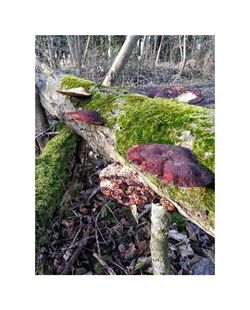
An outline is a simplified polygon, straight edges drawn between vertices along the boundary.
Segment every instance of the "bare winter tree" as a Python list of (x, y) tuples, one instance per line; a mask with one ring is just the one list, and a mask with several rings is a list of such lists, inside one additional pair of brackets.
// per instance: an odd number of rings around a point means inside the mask
[(83, 65), (85, 65), (87, 58), (87, 57), (89, 46), (91, 36), (89, 35), (88, 35), (86, 44), (83, 57), (83, 62), (82, 60)]
[(162, 35), (161, 38), (159, 47), (157, 53), (155, 61), (155, 67), (158, 63), (158, 62), (161, 50), (164, 37), (164, 35)]
[(127, 62), (132, 53), (133, 48), (135, 47), (136, 43), (139, 38), (139, 36), (135, 36), (131, 35), (132, 36), (127, 36), (125, 41), (116, 58), (114, 62), (108, 72), (102, 84), (105, 86), (111, 86), (115, 81), (118, 75), (120, 74)]
[(70, 53), (73, 64), (78, 71), (81, 72), (82, 56), (82, 48), (80, 40), (80, 36), (75, 35), (73, 36), (67, 36), (68, 46), (69, 44)]
[(178, 78), (180, 77), (183, 72), (186, 62), (186, 37), (184, 34), (183, 39), (183, 44), (182, 46), (181, 40), (181, 36), (179, 36), (180, 48), (181, 62), (181, 66), (180, 70), (173, 83), (175, 83)]

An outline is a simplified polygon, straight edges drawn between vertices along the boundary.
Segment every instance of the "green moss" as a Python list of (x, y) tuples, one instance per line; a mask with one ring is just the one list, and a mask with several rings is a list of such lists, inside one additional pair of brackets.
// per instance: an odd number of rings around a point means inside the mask
[(75, 148), (77, 136), (73, 132), (68, 129), (64, 129), (61, 133), (49, 141), (42, 153), (36, 161), (36, 169), (35, 173), (36, 181), (36, 216), (37, 224), (41, 227), (49, 223), (56, 209), (60, 207), (60, 203), (64, 193), (67, 182), (69, 171), (69, 158)]
[(207, 109), (193, 106), (173, 100), (169, 100), (157, 98), (153, 99), (140, 95), (128, 95), (124, 97), (125, 103), (122, 108), (121, 113), (118, 118), (118, 124), (120, 128), (116, 130), (116, 149), (120, 155), (124, 157), (129, 147), (138, 144), (152, 143), (175, 144), (182, 142), (181, 138), (183, 131), (188, 131), (196, 137), (194, 141), (193, 151), (199, 161), (210, 170), (214, 171), (214, 132), (211, 131), (211, 111)]
[(197, 216), (206, 219), (210, 226), (214, 228), (215, 208), (215, 193), (214, 189), (206, 187), (183, 188), (175, 187), (177, 186), (168, 185), (167, 187), (170, 198), (174, 199), (181, 203), (185, 204), (192, 207), (192, 209)]
[(94, 82), (81, 78), (76, 77), (71, 75), (64, 75), (61, 81), (61, 88), (65, 88), (67, 89), (79, 87), (83, 87), (87, 88), (91, 86), (94, 86), (95, 84)]
[(205, 218), (211, 227), (214, 227), (215, 211), (215, 192), (213, 188), (205, 187), (182, 188), (172, 185), (168, 185), (161, 182), (156, 176), (147, 173), (145, 174), (154, 185), (158, 188), (162, 190), (166, 190), (170, 198), (181, 203), (190, 207), (194, 213), (201, 217)]
[(111, 128), (115, 125), (117, 118), (116, 113), (117, 107), (118, 109), (119, 96), (115, 95), (107, 94), (96, 91), (92, 91), (92, 95), (90, 99), (86, 100), (82, 100), (79, 105), (81, 109), (92, 110), (96, 110), (100, 113), (104, 120), (107, 127)]
[(186, 218), (179, 213), (179, 212), (176, 211), (171, 213), (171, 221), (177, 224), (178, 228), (181, 230), (179, 231), (185, 231), (186, 229), (186, 222), (187, 222)]
[[(80, 86), (88, 86), (97, 85), (91, 89), (92, 97), (79, 103), (82, 109), (93, 109), (99, 111), (105, 121), (106, 127), (115, 128), (116, 145), (115, 146), (116, 150), (126, 161), (126, 153), (128, 148), (136, 144), (157, 143), (178, 145), (183, 142), (183, 132), (189, 132), (193, 138), (192, 143), (192, 149), (198, 161), (205, 167), (214, 172), (215, 167), (214, 160), (214, 128), (213, 111), (205, 108), (191, 105), (173, 100), (158, 98), (152, 99), (140, 94), (114, 94), (112, 89), (103, 87), (83, 79), (70, 76), (65, 76), (61, 85), (68, 88)], [(187, 188), (183, 189), (173, 186), (169, 186), (160, 182), (155, 175), (147, 175), (153, 183), (162, 189), (167, 189), (171, 198), (175, 200), (179, 200), (201, 214), (206, 214), (210, 225), (214, 227), (214, 189), (210, 188)]]
[[(193, 144), (193, 151), (200, 163), (213, 172), (214, 172), (214, 146), (213, 115), (213, 111), (203, 108), (190, 105), (173, 100), (160, 99), (160, 98), (151, 99), (140, 95), (129, 95), (124, 98), (125, 102), (121, 110), (118, 120), (119, 129), (116, 130), (116, 149), (121, 156), (126, 159), (126, 153), (128, 148), (136, 144), (155, 143), (170, 144), (177, 145), (182, 142), (182, 136), (183, 132), (188, 131), (194, 137)], [(205, 217), (210, 225), (214, 228), (214, 189), (210, 188), (181, 188), (164, 184), (158, 180), (156, 176), (146, 174), (152, 182), (159, 188), (166, 189), (173, 200), (179, 201), (191, 207), (194, 212)]]

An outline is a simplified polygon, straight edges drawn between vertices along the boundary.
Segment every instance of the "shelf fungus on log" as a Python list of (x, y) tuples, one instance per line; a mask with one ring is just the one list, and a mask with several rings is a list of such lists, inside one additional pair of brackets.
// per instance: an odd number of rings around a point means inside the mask
[(140, 93), (152, 98), (157, 97), (165, 98), (172, 99), (170, 98), (175, 98), (179, 101), (185, 102), (193, 104), (197, 103), (203, 100), (204, 98), (203, 94), (202, 93), (199, 89), (183, 87), (181, 86), (147, 86), (149, 87), (145, 87), (137, 89), (136, 89), (138, 93)]
[(183, 147), (164, 144), (145, 144), (143, 145), (135, 145), (128, 149), (127, 154), (127, 158), (134, 164), (139, 166), (142, 171), (151, 173), (157, 176), (159, 180), (167, 184), (175, 185), (181, 187), (200, 187), (208, 185), (212, 181), (212, 177), (211, 173), (200, 165), (191, 151)]
[(136, 205), (137, 206), (143, 206), (147, 204), (152, 202), (156, 195), (154, 191), (143, 182), (135, 171), (127, 166), (123, 166), (119, 163), (115, 163), (109, 165), (101, 171), (100, 176), (100, 186), (101, 192), (105, 195), (113, 198), (117, 200), (121, 204), (128, 206)]
[(99, 125), (103, 125), (104, 123), (103, 119), (102, 118), (98, 112), (94, 110), (79, 110), (75, 112), (66, 112), (65, 114), (69, 116), (71, 118), (75, 120), (76, 120), (90, 124)]
[(78, 88), (64, 89), (57, 90), (57, 92), (63, 95), (69, 96), (72, 97), (90, 97), (91, 95), (92, 94), (88, 92), (85, 88), (81, 87), (76, 87)]

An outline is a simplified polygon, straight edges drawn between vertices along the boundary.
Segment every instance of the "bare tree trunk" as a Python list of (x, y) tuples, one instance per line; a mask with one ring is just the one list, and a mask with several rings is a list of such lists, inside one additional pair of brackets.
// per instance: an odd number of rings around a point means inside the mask
[(157, 47), (157, 40), (158, 36), (156, 34), (154, 37), (154, 43), (153, 52), (153, 56), (155, 56)]
[(80, 74), (81, 70), (81, 51), (80, 36), (67, 36), (68, 46), (69, 44), (70, 53), (73, 65), (79, 72)]
[(80, 36), (75, 36), (76, 53), (77, 64), (77, 68), (80, 74), (81, 70), (81, 47)]
[(178, 35), (179, 41), (179, 46), (180, 52), (181, 62), (182, 64), (183, 58), (182, 45), (181, 34), (179, 37)]
[(49, 61), (51, 68), (55, 69), (57, 68), (56, 64), (55, 53), (53, 45), (53, 37), (51, 36), (47, 36), (48, 47), (49, 57)]
[(183, 41), (183, 49), (181, 53), (182, 58), (181, 61), (181, 66), (180, 71), (176, 77), (173, 83), (177, 82), (176, 81), (181, 75), (184, 69), (186, 62), (186, 37), (184, 34)]
[(194, 34), (192, 37), (192, 46), (191, 55), (191, 59), (195, 58), (194, 57), (196, 46), (196, 37)]
[(83, 59), (83, 64), (85, 64), (87, 59), (87, 55), (89, 46), (91, 36), (89, 35), (87, 39), (87, 40), (84, 52)]
[(150, 248), (152, 260), (153, 268), (154, 275), (168, 275), (170, 271), (170, 262), (168, 256), (168, 238), (167, 233), (168, 235), (169, 225), (168, 213), (167, 208), (159, 204), (152, 203), (151, 216), (151, 233)]
[(74, 47), (72, 41), (71, 36), (67, 36), (67, 40), (70, 52), (71, 60), (72, 64), (75, 68), (76, 65), (76, 62), (74, 52)]
[(175, 37), (173, 36), (169, 37), (171, 38), (169, 44), (169, 63), (172, 64), (173, 62), (173, 54), (175, 47)]
[(145, 44), (146, 36), (143, 36), (143, 39), (141, 40), (140, 47), (140, 57), (143, 58), (144, 48)]
[(159, 58), (162, 45), (164, 37), (164, 34), (161, 38), (160, 44), (158, 50), (157, 55), (155, 61), (155, 67), (158, 63)]
[(112, 58), (111, 57), (111, 52), (112, 40), (112, 36), (109, 35), (108, 38), (108, 59)]
[(150, 36), (146, 36), (145, 42), (144, 55), (144, 60), (147, 61), (149, 57), (150, 51)]
[(107, 86), (111, 86), (115, 81), (118, 75), (120, 74), (127, 62), (132, 53), (132, 51), (139, 37), (140, 36), (134, 36), (130, 35), (132, 36), (127, 36), (127, 37), (124, 43), (115, 60), (108, 72), (102, 84), (102, 85)]
[(156, 54), (157, 44), (157, 40), (158, 36), (156, 35), (152, 38), (154, 38), (154, 42), (152, 52), (150, 59), (150, 65), (153, 71), (155, 70), (155, 62)]

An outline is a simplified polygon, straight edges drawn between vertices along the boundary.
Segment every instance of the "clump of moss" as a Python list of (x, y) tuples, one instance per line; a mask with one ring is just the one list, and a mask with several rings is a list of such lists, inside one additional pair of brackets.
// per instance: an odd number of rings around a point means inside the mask
[[(96, 88), (92, 88), (91, 91), (92, 96), (90, 98), (79, 101), (79, 107), (86, 110), (97, 110), (101, 115), (104, 119), (105, 125), (111, 128), (115, 125), (116, 121), (116, 111), (117, 105), (116, 101), (119, 97), (118, 95), (110, 94), (111, 93), (102, 92), (98, 90), (98, 85), (91, 81), (69, 75), (65, 75), (62, 79), (60, 87), (68, 89), (78, 87), (87, 87), (96, 86)], [(103, 90), (104, 89), (110, 89), (109, 87), (101, 86)]]
[(210, 170), (214, 171), (214, 133), (211, 129), (211, 111), (207, 109), (193, 106), (173, 100), (169, 100), (158, 98), (151, 99), (142, 95), (129, 95), (125, 97), (125, 103), (122, 108), (121, 113), (118, 118), (119, 129), (116, 130), (116, 149), (120, 155), (124, 157), (129, 147), (138, 144), (154, 143), (171, 144), (177, 144), (181, 142), (181, 138), (183, 131), (188, 131), (195, 136), (193, 151), (199, 161)]
[[(128, 148), (136, 144), (155, 143), (170, 144), (177, 145), (181, 143), (183, 132), (189, 132), (194, 137), (192, 149), (198, 161), (205, 167), (214, 173), (214, 146), (213, 111), (208, 109), (179, 102), (173, 99), (149, 98), (140, 94), (115, 94), (111, 92), (101, 91), (96, 83), (72, 76), (65, 76), (61, 85), (68, 88), (83, 86), (94, 86), (91, 91), (92, 95), (89, 99), (80, 102), (80, 107), (84, 109), (93, 109), (99, 111), (108, 127), (112, 128), (116, 125), (115, 135), (116, 137), (116, 150), (126, 161), (126, 153)], [(166, 188), (171, 198), (179, 200), (190, 207), (207, 215), (209, 223), (213, 228), (214, 225), (214, 189), (210, 188), (189, 188), (181, 189), (175, 186), (170, 186), (162, 183), (154, 175), (148, 175), (152, 182), (162, 189)]]
[(100, 113), (104, 120), (107, 127), (112, 128), (115, 124), (117, 119), (116, 112), (118, 105), (117, 101), (120, 97), (118, 95), (114, 95), (102, 93), (97, 91), (92, 91), (92, 95), (90, 99), (84, 100), (81, 101), (79, 105), (81, 109), (92, 110), (96, 110)]
[(167, 188), (170, 198), (174, 199), (181, 203), (191, 206), (193, 211), (198, 214), (196, 216), (206, 219), (211, 227), (214, 227), (215, 209), (215, 193), (214, 189), (206, 187), (181, 188), (171, 185), (167, 185)]
[(87, 88), (95, 85), (95, 83), (89, 80), (84, 79), (82, 78), (76, 77), (72, 75), (64, 75), (61, 81), (61, 88), (65, 88), (67, 89), (79, 87), (83, 87)]
[(76, 146), (77, 137), (73, 132), (68, 129), (63, 129), (61, 133), (48, 142), (43, 152), (36, 161), (35, 182), (36, 180), (36, 218), (38, 226), (43, 226), (49, 223), (56, 209), (60, 208), (60, 203), (64, 193), (69, 173), (69, 159)]
[(171, 213), (171, 220), (172, 222), (177, 224), (177, 225), (180, 230), (181, 231), (185, 231), (186, 229), (186, 222), (187, 222), (186, 218), (179, 213), (179, 212), (176, 211)]
[[(157, 98), (152, 99), (139, 95), (130, 95), (125, 97), (125, 101), (118, 119), (119, 129), (116, 130), (116, 149), (120, 155), (125, 159), (128, 148), (136, 144), (157, 143), (178, 145), (181, 141), (181, 136), (184, 131), (189, 131), (195, 138), (193, 144), (193, 151), (197, 159), (200, 163), (214, 173), (214, 136), (212, 114), (213, 112), (207, 109), (190, 105), (173, 100), (169, 100)], [(194, 211), (207, 218), (209, 225), (214, 226), (214, 189), (205, 187), (185, 188), (164, 184), (158, 180), (156, 176), (146, 174), (152, 182), (159, 188), (166, 189), (171, 198), (191, 207)]]

